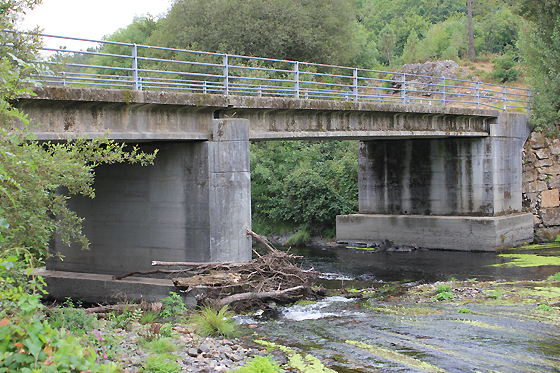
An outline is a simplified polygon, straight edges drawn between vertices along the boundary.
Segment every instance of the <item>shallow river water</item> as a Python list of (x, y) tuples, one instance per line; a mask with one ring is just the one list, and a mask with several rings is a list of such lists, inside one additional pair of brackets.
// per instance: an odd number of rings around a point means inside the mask
[[(239, 322), (248, 326), (255, 340), (261, 338), (292, 349), (291, 356), (298, 355), (305, 372), (331, 371), (344, 372), (560, 372), (560, 322), (556, 306), (554, 312), (536, 310), (537, 304), (441, 302), (417, 302), (403, 301), (398, 297), (361, 299), (336, 296), (323, 299), (316, 303), (277, 308), (271, 313), (240, 317)], [(490, 265), (510, 262), (511, 258), (505, 258), (493, 253), (476, 253), (440, 251), (386, 252), (370, 252), (353, 249), (328, 247), (292, 249), (292, 253), (305, 256), (301, 260), (302, 267), (332, 273), (331, 279), (323, 281), (324, 286), (336, 288), (383, 288), (396, 283), (403, 287), (448, 280), (452, 277), (459, 283), (464, 280), (541, 280), (560, 271), (560, 266), (512, 267), (496, 267)], [(560, 247), (551, 246), (535, 251), (524, 249), (506, 252), (556, 257), (560, 256)], [(328, 370), (320, 370), (318, 361)], [(470, 313), (458, 312), (467, 307)]]

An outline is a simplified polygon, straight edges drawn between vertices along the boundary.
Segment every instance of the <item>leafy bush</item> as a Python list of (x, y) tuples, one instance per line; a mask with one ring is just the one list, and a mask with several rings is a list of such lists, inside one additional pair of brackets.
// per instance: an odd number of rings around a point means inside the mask
[(551, 281), (560, 281), (560, 272), (557, 272), (557, 273), (548, 277), (548, 280)]
[(439, 301), (445, 300), (449, 300), (453, 299), (454, 296), (453, 295), (451, 292), (444, 291), (439, 293), (435, 296), (435, 299)]
[(228, 305), (224, 306), (218, 311), (209, 306), (204, 306), (192, 315), (191, 314), (190, 322), (194, 324), (197, 331), (201, 336), (220, 335), (226, 337), (233, 337), (236, 333), (235, 326), (235, 322), (229, 319), (235, 314), (231, 311), (228, 311)]
[(438, 285), (437, 290), (438, 293), (447, 292), (449, 292), (451, 290), (451, 286), (446, 284), (440, 284), (442, 285)]
[(461, 308), (457, 311), (460, 313), (467, 314), (471, 313), (471, 310), (467, 308)]
[(173, 318), (182, 316), (186, 313), (187, 309), (185, 305), (181, 296), (174, 292), (170, 292), (170, 295), (162, 299), (163, 309), (164, 310), (160, 313), (160, 317), (165, 318)]
[(270, 355), (266, 356), (256, 356), (247, 362), (246, 365), (234, 371), (234, 372), (239, 373), (275, 373), (283, 371), (281, 367), (276, 363)]
[(70, 298), (67, 298), (64, 304), (64, 307), (57, 307), (49, 310), (49, 323), (56, 329), (64, 328), (73, 333), (73, 334), (82, 335), (94, 329), (94, 321), (97, 319), (92, 315), (88, 315), (82, 308), (75, 308)]
[(502, 84), (508, 82), (512, 82), (518, 80), (520, 73), (520, 69), (516, 67), (517, 63), (515, 60), (515, 55), (511, 53), (507, 53), (502, 56), (496, 58), (492, 61), (494, 64), (492, 71), (490, 75), (493, 80)]
[(536, 310), (545, 311), (552, 311), (554, 308), (550, 306), (545, 304), (542, 304), (538, 306), (537, 305)]

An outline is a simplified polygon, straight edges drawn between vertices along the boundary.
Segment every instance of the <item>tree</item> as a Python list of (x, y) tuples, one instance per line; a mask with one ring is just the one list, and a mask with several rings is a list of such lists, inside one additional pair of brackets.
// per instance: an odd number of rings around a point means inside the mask
[[(79, 194), (94, 197), (93, 183), (95, 167), (102, 163), (126, 162), (147, 164), (153, 161), (155, 154), (149, 155), (134, 149), (127, 151), (124, 144), (118, 144), (106, 138), (93, 140), (77, 139), (63, 143), (41, 143), (35, 140), (27, 128), (29, 121), (26, 114), (11, 106), (11, 102), (25, 94), (32, 94), (33, 81), (31, 76), (38, 73), (39, 66), (25, 61), (19, 57), (34, 57), (37, 37), (22, 38), (15, 32), (10, 40), (19, 42), (12, 45), (6, 44), (0, 51), (0, 146), (0, 253), (4, 254), (13, 248), (24, 248), (31, 252), (41, 261), (48, 255), (48, 244), (53, 235), (58, 235), (68, 244), (72, 239), (80, 242), (85, 249), (88, 245), (88, 241), (81, 231), (80, 218), (66, 207), (67, 196), (59, 192), (60, 188), (66, 188), (70, 194)], [(37, 3), (36, 1), (13, 1), (3, 2), (0, 8), (0, 23), (8, 27), (16, 27), (12, 22), (21, 12)], [(14, 125), (21, 121), (25, 126), (21, 131)]]
[(558, 125), (560, 121), (560, 3), (556, 1), (540, 0), (518, 0), (517, 12), (528, 21), (528, 26), (522, 33), (520, 46), (522, 58), (528, 73), (528, 80), (533, 89), (537, 91), (533, 96), (531, 122), (538, 130), (549, 132), (558, 132)]
[(472, 10), (472, 2), (471, 0), (467, 0), (467, 5), (468, 23), (468, 27), (469, 49), (469, 57), (470, 61), (474, 61), (475, 57), (474, 40), (473, 21)]
[(396, 36), (393, 30), (390, 25), (386, 25), (380, 32), (379, 36), (379, 40), (378, 42), (379, 46), (386, 56), (389, 65), (391, 65), (391, 57), (394, 51), (396, 43)]
[(152, 44), (185, 49), (198, 49), (206, 51), (262, 57), (334, 64), (346, 64), (359, 53), (358, 28), (354, 11), (350, 0), (184, 0), (177, 0), (165, 18), (160, 20), (160, 27), (151, 40)]
[(419, 55), (420, 41), (417, 34), (415, 30), (412, 30), (403, 51), (403, 60), (406, 64), (411, 63), (419, 62)]

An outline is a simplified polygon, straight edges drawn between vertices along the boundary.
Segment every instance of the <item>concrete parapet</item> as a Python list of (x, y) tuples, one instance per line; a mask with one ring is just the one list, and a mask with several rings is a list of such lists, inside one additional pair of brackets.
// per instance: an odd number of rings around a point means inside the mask
[(415, 245), (427, 248), (469, 251), (493, 251), (501, 248), (513, 246), (532, 241), (533, 237), (533, 219), (531, 214), (517, 214), (494, 217), (438, 216), (406, 215), (378, 215), (355, 214), (337, 216), (337, 222), (336, 226), (338, 242), (380, 242), (387, 239), (400, 244)]

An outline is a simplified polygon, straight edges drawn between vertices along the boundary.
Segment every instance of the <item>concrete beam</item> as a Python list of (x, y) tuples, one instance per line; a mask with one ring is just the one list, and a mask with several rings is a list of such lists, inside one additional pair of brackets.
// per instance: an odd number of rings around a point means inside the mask
[(185, 140), (210, 140), (213, 134), (212, 120), (218, 118), (245, 118), (249, 120), (249, 136), (251, 140), (322, 139), (344, 139), (404, 138), (481, 137), (488, 136), (490, 122), (499, 116), (499, 111), (409, 104), (294, 99), (289, 98), (231, 96), (190, 93), (181, 93), (54, 87), (44, 87), (35, 90), (36, 96), (22, 98), (13, 104), (28, 113), (34, 124), (42, 124), (34, 131), (39, 140), (65, 140), (69, 137), (99, 137), (108, 131), (111, 138), (124, 141)]

